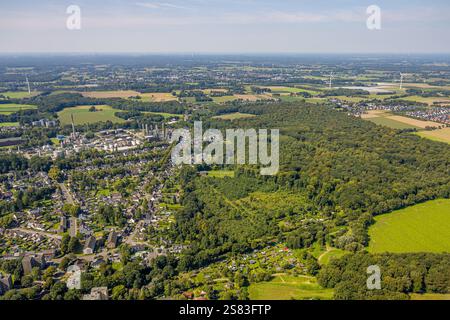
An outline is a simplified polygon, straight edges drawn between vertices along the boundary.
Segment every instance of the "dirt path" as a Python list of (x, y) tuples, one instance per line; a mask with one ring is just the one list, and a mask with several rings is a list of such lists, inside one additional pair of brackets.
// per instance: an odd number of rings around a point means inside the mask
[(319, 263), (320, 265), (320, 261), (323, 257), (323, 256), (332, 250), (332, 248), (327, 245), (326, 246), (326, 251), (321, 254), (317, 259), (317, 260)]

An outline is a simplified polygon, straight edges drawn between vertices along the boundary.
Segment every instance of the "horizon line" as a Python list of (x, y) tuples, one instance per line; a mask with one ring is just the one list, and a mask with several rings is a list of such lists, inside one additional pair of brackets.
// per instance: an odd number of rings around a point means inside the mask
[(146, 51), (96, 51), (93, 52), (89, 51), (56, 51), (52, 52), (42, 51), (18, 52), (0, 52), (0, 55), (4, 56), (13, 55), (318, 55), (350, 55), (354, 54), (367, 55), (450, 55), (450, 52), (366, 52), (362, 51), (348, 52), (327, 52), (323, 51), (313, 52), (307, 52), (273, 51), (257, 52), (245, 51), (241, 52), (237, 51), (233, 52), (207, 51), (201, 51), (197, 52), (189, 51), (162, 51), (160, 52), (156, 51), (152, 52)]

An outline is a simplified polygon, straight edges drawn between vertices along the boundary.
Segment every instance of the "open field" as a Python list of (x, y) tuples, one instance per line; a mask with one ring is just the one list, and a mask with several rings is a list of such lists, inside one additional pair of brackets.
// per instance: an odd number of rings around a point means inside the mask
[(268, 88), (270, 89), (272, 93), (281, 93), (279, 94), (286, 93), (290, 93), (307, 92), (313, 95), (320, 93), (317, 91), (309, 90), (295, 87), (277, 86), (269, 86), (267, 87), (260, 87), (263, 88)]
[(214, 97), (212, 98), (214, 102), (218, 103), (222, 103), (237, 100), (251, 101), (252, 102), (260, 100), (265, 100), (272, 99), (272, 98), (271, 94), (234, 94), (236, 95), (228, 96)]
[(212, 97), (213, 101), (217, 103), (223, 103), (236, 100), (238, 99), (234, 96), (221, 96), (219, 97)]
[(325, 289), (319, 286), (314, 277), (302, 276), (297, 277), (286, 275), (279, 275), (269, 282), (263, 282), (251, 284), (248, 290), (249, 294), (251, 300), (289, 300), (294, 299), (298, 300), (309, 299), (332, 299), (333, 295), (333, 289)]
[(17, 122), (5, 122), (1, 123), (0, 121), (0, 127), (8, 127), (19, 126), (19, 123)]
[(441, 142), (450, 143), (450, 128), (448, 127), (444, 128), (430, 131), (425, 131), (417, 132), (418, 135), (422, 137)]
[(374, 94), (350, 97), (344, 96), (331, 96), (328, 98), (334, 98), (338, 99), (342, 101), (351, 102), (359, 102), (367, 100), (371, 100), (375, 99), (379, 100), (383, 100), (391, 98), (396, 95), (392, 94), (378, 94), (372, 93)]
[(385, 214), (375, 217), (375, 224), (369, 228), (370, 243), (368, 249), (371, 252), (393, 252), (397, 253), (408, 252), (450, 252), (450, 199), (437, 199)]
[(379, 117), (385, 116), (386, 115), (386, 111), (382, 110), (371, 110), (361, 116), (362, 119), (369, 119)]
[(178, 100), (178, 98), (170, 93), (139, 93), (137, 94), (141, 97), (142, 101), (157, 102), (174, 101)]
[(19, 111), (22, 110), (32, 109), (36, 109), (37, 107), (33, 105), (13, 104), (0, 104), (0, 114), (4, 114), (6, 115), (14, 113)]
[(240, 99), (246, 101), (254, 101), (271, 99), (273, 98), (269, 95), (265, 94), (236, 94), (233, 96), (237, 98), (235, 99)]
[(163, 116), (163, 117), (167, 119), (170, 118), (180, 118), (183, 116), (179, 114), (166, 113), (164, 112), (143, 112), (144, 114), (157, 115)]
[(389, 127), (395, 129), (419, 129), (419, 127), (411, 125), (398, 121), (394, 120), (389, 117), (374, 117), (372, 118), (366, 119), (378, 125), (381, 125)]
[(19, 99), (36, 96), (37, 95), (40, 93), (35, 91), (31, 92), (31, 96), (27, 91), (21, 91), (13, 92), (9, 91), (7, 92), (0, 93), (0, 95), (6, 96), (7, 97), (11, 99)]
[(212, 117), (216, 119), (227, 120), (231, 120), (247, 118), (256, 117), (254, 116), (256, 115), (243, 113), (238, 112), (227, 114), (226, 114), (218, 116)]
[(450, 294), (439, 294), (428, 293), (424, 294), (410, 294), (411, 300), (450, 300)]
[(212, 170), (208, 172), (208, 177), (219, 178), (229, 177), (233, 178), (235, 173), (231, 170)]
[(115, 91), (98, 91), (82, 92), (81, 94), (86, 97), (95, 98), (126, 98), (133, 97), (141, 95), (139, 92), (131, 90), (127, 90), (121, 91), (122, 90), (119, 90)]
[(388, 116), (389, 119), (400, 122), (417, 127), (421, 128), (432, 127), (439, 127), (443, 125), (437, 122), (420, 120), (403, 116), (391, 115), (393, 116)]
[(381, 110), (369, 110), (366, 114), (362, 115), (362, 119), (368, 120), (377, 124), (387, 126), (396, 129), (406, 129), (408, 128), (423, 129), (427, 127), (438, 127), (443, 125), (436, 122), (419, 120), (403, 116), (394, 115), (388, 112)]
[(450, 97), (430, 97), (412, 96), (408, 96), (410, 97), (401, 98), (401, 100), (411, 101), (414, 102), (425, 103), (429, 105), (433, 105), (435, 103), (450, 105)]
[(335, 248), (331, 248), (319, 256), (318, 261), (320, 265), (324, 265), (328, 264), (331, 260), (331, 259), (335, 259), (339, 258), (348, 253), (348, 252), (345, 251), (340, 249)]
[(96, 112), (90, 112), (89, 109), (92, 106), (79, 106), (71, 108), (66, 108), (58, 113), (58, 116), (62, 125), (66, 125), (71, 123), (71, 115), (73, 114), (75, 124), (79, 125), (91, 123), (111, 121), (114, 122), (124, 122), (124, 120), (115, 116), (115, 112), (121, 111), (106, 105), (98, 105), (100, 106), (95, 106), (97, 110)]
[(342, 101), (351, 102), (357, 103), (368, 99), (371, 97), (367, 96), (356, 96), (352, 97), (344, 96), (331, 96), (328, 98), (334, 98), (338, 99)]
[(301, 96), (300, 96), (280, 95), (282, 96), (278, 97), (282, 100), (280, 101), (289, 102), (294, 102), (306, 100), (306, 101), (308, 100)]

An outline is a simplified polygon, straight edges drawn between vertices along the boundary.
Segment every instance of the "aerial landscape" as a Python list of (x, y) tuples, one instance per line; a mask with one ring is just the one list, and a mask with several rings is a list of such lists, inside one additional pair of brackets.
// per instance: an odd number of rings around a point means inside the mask
[[(179, 300), (194, 302), (201, 300), (450, 300), (450, 54), (443, 52), (391, 52), (385, 47), (380, 52), (276, 53), (253, 52), (153, 53), (108, 52), (45, 52), (31, 46), (27, 51), (15, 42), (9, 50), (1, 43), (0, 66), (0, 307), (5, 300)], [(145, 9), (175, 9), (175, 5), (146, 2)], [(227, 152), (235, 146), (235, 139), (220, 143), (223, 135), (229, 138), (230, 131), (237, 134), (237, 154)], [(198, 125), (205, 129), (197, 142)]]

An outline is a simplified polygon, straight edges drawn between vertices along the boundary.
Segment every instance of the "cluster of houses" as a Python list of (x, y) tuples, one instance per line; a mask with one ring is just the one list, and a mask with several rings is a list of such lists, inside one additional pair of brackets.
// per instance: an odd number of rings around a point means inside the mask
[(413, 111), (423, 107), (414, 105), (410, 105), (396, 104), (395, 105), (371, 102), (348, 103), (336, 98), (332, 98), (328, 101), (333, 104), (337, 107), (345, 110), (351, 115), (360, 117), (362, 115), (372, 110), (380, 110), (392, 112), (402, 112)]
[[(94, 254), (96, 250), (98, 243), (98, 242), (95, 236), (89, 236), (85, 241), (85, 243), (83, 249), (83, 254), (88, 255)], [(118, 244), (119, 240), (119, 234), (115, 231), (111, 231), (108, 236), (105, 246), (109, 249), (111, 250), (116, 248)]]
[(422, 120), (431, 121), (442, 123), (448, 125), (450, 125), (450, 107), (435, 107), (431, 108), (426, 110), (427, 111), (422, 110), (407, 112), (406, 115), (410, 117), (417, 118)]
[(448, 125), (450, 124), (450, 108), (446, 107), (434, 107), (424, 110), (423, 107), (414, 105), (404, 105), (400, 104), (396, 105), (384, 104), (369, 102), (351, 103), (347, 103), (335, 98), (328, 100), (337, 107), (346, 110), (351, 115), (359, 117), (371, 110), (380, 110), (390, 112), (404, 112), (406, 116), (426, 121), (432, 121)]
[(58, 125), (58, 122), (55, 120), (41, 119), (37, 121), (34, 121), (30, 124), (34, 127), (45, 127), (49, 128), (50, 127), (54, 127)]
[(16, 246), (10, 247), (9, 250), (11, 254), (17, 256), (25, 252), (26, 248), (32, 245), (36, 251), (55, 250), (60, 247), (60, 241), (57, 239), (48, 237), (32, 231), (28, 232), (16, 229), (6, 229), (4, 232), (4, 236), (9, 239), (15, 239)]

